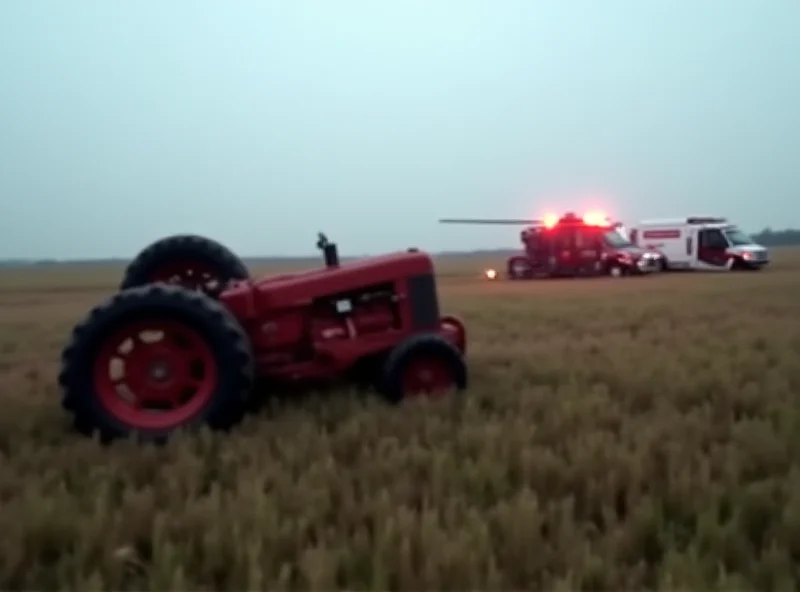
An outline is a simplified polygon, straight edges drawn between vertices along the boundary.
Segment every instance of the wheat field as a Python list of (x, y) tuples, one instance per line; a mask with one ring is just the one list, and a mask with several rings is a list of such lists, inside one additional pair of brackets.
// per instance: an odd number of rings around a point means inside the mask
[(105, 447), (72, 433), (55, 385), (60, 350), (76, 320), (113, 291), (122, 270), (7, 270), (0, 273), (0, 533), (0, 588), (6, 590), (240, 590), (693, 589), (795, 590), (800, 581), (800, 251), (780, 251), (772, 268), (760, 273), (706, 275), (666, 274), (657, 277), (490, 284), (479, 280), (482, 266), (501, 262), (466, 260), (439, 264), (443, 311), (461, 316), (468, 325), (471, 388), (461, 397), (388, 406), (375, 397), (348, 392), (323, 393), (252, 413), (231, 433), (183, 434), (162, 448), (121, 442)]

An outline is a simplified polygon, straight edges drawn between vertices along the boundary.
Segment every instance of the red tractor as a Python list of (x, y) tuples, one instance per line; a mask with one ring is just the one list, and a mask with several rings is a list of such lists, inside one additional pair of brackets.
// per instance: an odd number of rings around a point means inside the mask
[[(550, 215), (541, 220), (497, 219), (441, 219), (439, 223), (472, 224), (503, 224), (528, 226), (521, 231), (520, 237), (524, 250), (524, 254), (512, 256), (507, 260), (507, 278), (514, 280), (554, 277), (579, 277), (609, 275), (614, 277), (646, 274), (660, 270), (660, 254), (636, 247), (623, 233), (621, 224), (611, 222), (602, 214), (590, 213), (580, 217), (571, 212), (560, 217)], [(485, 274), (489, 280), (497, 279), (498, 273), (492, 269), (486, 269)]]
[(458, 317), (441, 316), (431, 258), (417, 249), (340, 264), (336, 246), (320, 234), (317, 245), (324, 255), (323, 269), (253, 279), (241, 260), (221, 244), (199, 236), (177, 235), (158, 240), (143, 250), (127, 267), (119, 292), (95, 308), (75, 328), (63, 354), (59, 378), (64, 408), (73, 415), (76, 428), (87, 436), (98, 432), (104, 441), (135, 433), (144, 440), (164, 441), (175, 429), (203, 424), (220, 429), (229, 428), (243, 416), (257, 377), (272, 385), (331, 379), (356, 371), (392, 403), (420, 393), (439, 393), (467, 388), (466, 332)]

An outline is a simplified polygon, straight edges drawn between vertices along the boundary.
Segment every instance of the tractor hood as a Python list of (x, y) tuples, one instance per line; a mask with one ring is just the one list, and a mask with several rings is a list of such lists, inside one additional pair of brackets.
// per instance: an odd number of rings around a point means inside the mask
[(266, 277), (255, 282), (255, 288), (265, 302), (261, 306), (285, 307), (300, 306), (319, 297), (333, 294), (344, 293), (370, 285), (393, 283), (399, 280), (416, 276), (433, 275), (434, 271), (432, 259), (427, 254), (413, 249), (405, 251), (351, 261), (332, 267), (327, 267), (285, 275)]

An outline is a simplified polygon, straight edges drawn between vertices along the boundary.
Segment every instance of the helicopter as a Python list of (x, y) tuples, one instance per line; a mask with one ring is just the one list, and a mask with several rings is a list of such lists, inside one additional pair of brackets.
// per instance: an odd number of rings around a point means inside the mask
[[(580, 277), (603, 276), (617, 277), (646, 275), (661, 270), (661, 255), (654, 251), (639, 248), (629, 240), (622, 224), (611, 220), (602, 212), (588, 212), (580, 216), (573, 212), (568, 212), (562, 215), (548, 214), (541, 219), (441, 218), (439, 224), (518, 225), (526, 227), (520, 232), (520, 240), (523, 246), (523, 254), (513, 255), (506, 262), (506, 277), (511, 280), (522, 280), (559, 277)], [(485, 269), (484, 274), (487, 280), (497, 280), (501, 275), (494, 269)]]

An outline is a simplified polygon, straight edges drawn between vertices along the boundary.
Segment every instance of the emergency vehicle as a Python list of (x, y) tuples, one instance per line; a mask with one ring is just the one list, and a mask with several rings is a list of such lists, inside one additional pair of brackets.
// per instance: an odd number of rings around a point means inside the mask
[[(591, 212), (581, 216), (571, 212), (560, 216), (549, 214), (541, 220), (515, 219), (441, 219), (439, 223), (462, 224), (500, 224), (525, 226), (520, 235), (524, 253), (511, 256), (506, 263), (506, 278), (513, 280), (519, 280), (552, 277), (579, 277), (609, 275), (613, 277), (648, 274), (660, 270), (660, 256), (657, 252), (645, 250), (636, 246), (620, 231), (621, 225), (611, 222), (604, 214)], [(495, 269), (488, 269), (484, 272), (486, 279), (495, 280), (500, 276)]]
[(653, 220), (643, 221), (629, 230), (631, 242), (642, 248), (660, 253), (662, 270), (700, 270), (717, 271), (740, 270), (759, 270), (769, 264), (769, 252), (736, 226), (721, 217), (696, 216), (677, 219)]

